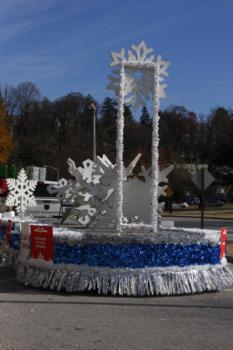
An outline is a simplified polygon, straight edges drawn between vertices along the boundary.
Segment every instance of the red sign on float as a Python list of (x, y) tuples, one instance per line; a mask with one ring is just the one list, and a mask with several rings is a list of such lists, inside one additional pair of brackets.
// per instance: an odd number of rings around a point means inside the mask
[(31, 252), (32, 258), (37, 259), (42, 259), (48, 261), (53, 260), (54, 251), (53, 230), (51, 226), (47, 226), (31, 225)]
[(12, 228), (12, 221), (10, 220), (8, 220), (6, 228), (6, 236), (5, 240), (7, 245), (10, 245), (11, 232)]
[(226, 253), (226, 244), (227, 236), (227, 232), (226, 228), (222, 228), (221, 231), (221, 235), (220, 250), (220, 257), (221, 259), (225, 257)]

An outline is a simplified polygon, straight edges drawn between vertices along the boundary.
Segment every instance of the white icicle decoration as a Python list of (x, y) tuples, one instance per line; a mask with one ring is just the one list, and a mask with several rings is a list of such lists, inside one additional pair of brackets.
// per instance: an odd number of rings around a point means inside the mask
[(158, 174), (159, 170), (158, 161), (159, 156), (158, 152), (159, 138), (159, 131), (158, 127), (159, 119), (159, 73), (160, 75), (159, 69), (159, 65), (155, 65), (154, 70), (154, 81), (153, 104), (153, 111), (152, 124), (153, 128), (152, 129), (152, 185), (151, 192), (152, 196), (151, 219), (152, 230), (156, 233), (158, 224), (158, 182), (159, 184), (158, 178)]
[(121, 63), (120, 70), (120, 82), (119, 103), (118, 107), (117, 130), (117, 160), (116, 158), (117, 164), (117, 176), (118, 174), (117, 181), (117, 219), (118, 229), (120, 232), (121, 224), (122, 226), (123, 212), (123, 194), (124, 170), (123, 157), (124, 145), (123, 141), (124, 129), (124, 97), (125, 74), (124, 65), (125, 64)]

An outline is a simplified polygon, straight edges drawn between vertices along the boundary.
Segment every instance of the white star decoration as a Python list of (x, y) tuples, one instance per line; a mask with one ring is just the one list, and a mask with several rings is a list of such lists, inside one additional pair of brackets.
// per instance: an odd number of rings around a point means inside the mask
[(28, 206), (36, 206), (37, 204), (34, 196), (33, 193), (36, 187), (37, 183), (37, 181), (33, 180), (28, 180), (27, 177), (26, 173), (24, 169), (23, 170), (22, 168), (17, 177), (17, 179), (7, 179), (7, 184), (10, 191), (10, 192), (7, 198), (6, 203), (7, 206), (15, 206), (17, 212), (21, 217), (25, 212)]
[[(126, 64), (125, 71), (124, 91), (125, 95), (125, 102), (132, 105), (133, 109), (136, 110), (141, 106), (145, 105), (148, 100), (152, 97), (154, 85), (154, 74), (151, 73), (152, 66), (150, 67), (142, 66), (144, 63), (157, 65), (159, 73), (159, 82), (162, 82), (168, 75), (167, 69), (170, 63), (162, 60), (160, 55), (155, 59), (153, 53), (153, 49), (147, 47), (143, 40), (139, 45), (132, 45), (130, 50), (128, 50), (128, 56), (127, 58), (125, 49), (121, 49), (120, 52), (111, 52), (112, 60), (111, 65), (114, 69), (109, 77), (109, 82), (107, 89), (114, 91), (117, 96), (119, 96), (120, 77), (119, 73), (119, 69), (116, 69), (122, 62)], [(166, 96), (165, 92), (166, 84), (160, 84), (159, 89), (159, 98), (165, 98)], [(137, 78), (136, 74), (139, 70), (141, 74), (141, 78)], [(131, 63), (131, 67), (127, 67), (127, 63)]]

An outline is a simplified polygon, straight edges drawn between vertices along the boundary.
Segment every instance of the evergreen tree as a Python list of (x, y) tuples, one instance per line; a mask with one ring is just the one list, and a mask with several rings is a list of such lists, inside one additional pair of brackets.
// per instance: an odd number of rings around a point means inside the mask
[(115, 147), (116, 141), (116, 122), (118, 109), (117, 108), (117, 104), (116, 100), (109, 97), (106, 97), (100, 109), (100, 119), (98, 124), (97, 135), (98, 145), (97, 150), (99, 154), (104, 153), (111, 159), (111, 161), (115, 162), (116, 151)]
[(151, 119), (146, 106), (143, 106), (142, 111), (142, 113), (140, 118), (140, 122), (142, 125), (146, 125), (147, 126), (151, 125)]
[(100, 110), (100, 115), (102, 123), (109, 126), (114, 124), (115, 122), (116, 124), (117, 112), (117, 102), (115, 99), (108, 97), (105, 98)]
[(131, 107), (127, 105), (124, 105), (124, 122), (126, 127), (132, 125), (134, 122), (133, 114), (131, 110)]
[(131, 110), (131, 106), (125, 105), (124, 106), (124, 126), (125, 124), (124, 131), (124, 150), (123, 155), (125, 164), (129, 164), (129, 163), (135, 156), (137, 152), (138, 141), (137, 136), (136, 129), (137, 131), (137, 124), (134, 120), (132, 111)]

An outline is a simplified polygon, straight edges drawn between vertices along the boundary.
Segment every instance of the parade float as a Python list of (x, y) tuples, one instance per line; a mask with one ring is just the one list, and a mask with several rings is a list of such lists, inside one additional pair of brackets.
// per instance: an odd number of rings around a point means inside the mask
[[(152, 49), (143, 42), (137, 46), (133, 45), (127, 53), (123, 48), (119, 53), (113, 52), (111, 65), (113, 69), (108, 88), (114, 90), (118, 97), (117, 140), (116, 147), (117, 153), (116, 164), (112, 163), (106, 155), (99, 156), (94, 160), (86, 159), (80, 167), (71, 159), (67, 160), (70, 179), (60, 179), (57, 184), (50, 185), (48, 190), (61, 201), (61, 222), (39, 220), (27, 215), (27, 208), (36, 204), (33, 194), (37, 181), (29, 180), (23, 169), (16, 179), (8, 179), (9, 194), (6, 203), (10, 207), (15, 207), (17, 216), (10, 212), (2, 214), (0, 234), (2, 255), (6, 265), (15, 269), (18, 281), (32, 287), (75, 293), (86, 291), (96, 291), (100, 294), (125, 295), (131, 296), (187, 294), (220, 290), (233, 284), (233, 276), (225, 258), (226, 231), (173, 228), (163, 228), (160, 222), (158, 198), (165, 191), (168, 174), (171, 170), (171, 166), (159, 171), (158, 160), (158, 142), (159, 104), (160, 98), (165, 96), (163, 80), (167, 75), (168, 62), (162, 60), (160, 56), (154, 57)], [(140, 166), (140, 171), (133, 172), (142, 154), (138, 154), (127, 167), (123, 162), (124, 142), (124, 104), (128, 103), (135, 109), (145, 104), (147, 100), (151, 100), (153, 109), (152, 154), (152, 162), (150, 170)]]

